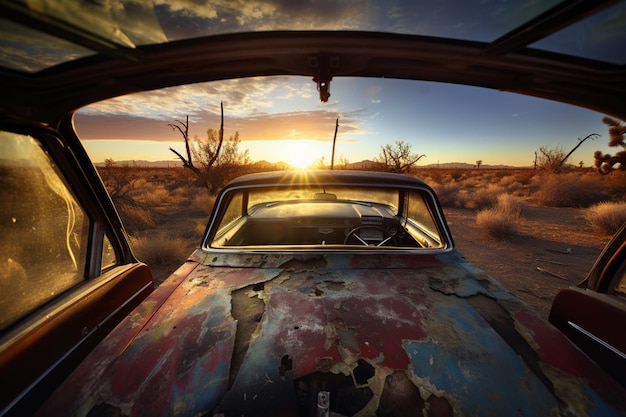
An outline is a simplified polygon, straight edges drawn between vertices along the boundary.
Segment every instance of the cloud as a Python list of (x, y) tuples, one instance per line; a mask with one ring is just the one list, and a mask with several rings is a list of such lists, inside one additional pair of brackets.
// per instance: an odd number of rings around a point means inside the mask
[[(356, 0), (340, 2), (333, 0), (303, 1), (281, 0), (217, 0), (210, 2), (200, 2), (193, 0), (156, 0), (157, 10), (165, 31), (171, 39), (222, 33), (229, 33), (246, 31), (291, 30), (358, 29), (356, 22), (363, 24), (363, 19), (367, 19), (367, 0)], [(193, 25), (180, 25), (184, 21), (193, 21)]]
[(88, 106), (80, 110), (81, 115), (130, 115), (161, 120), (168, 120), (189, 115), (191, 120), (197, 121), (208, 114), (220, 115), (220, 102), (224, 103), (225, 115), (240, 117), (271, 112), (280, 101), (290, 101), (290, 106), (294, 105), (293, 101), (298, 99), (306, 101), (307, 106), (315, 98), (314, 91), (315, 86), (308, 78), (302, 77), (291, 78), (285, 77), (256, 77), (195, 84), (139, 93), (115, 98)]
[[(285, 140), (304, 139), (324, 141), (332, 141), (336, 119), (340, 119), (340, 135), (350, 135), (364, 133), (358, 112), (348, 113), (339, 113), (335, 111), (319, 109), (307, 111), (297, 111), (271, 114), (265, 113), (247, 117), (225, 116), (225, 136), (231, 136), (238, 131), (241, 139), (245, 141), (270, 140)], [(183, 140), (179, 133), (167, 125), (185, 117), (175, 117), (159, 119), (139, 115), (119, 114), (101, 114), (77, 113), (75, 121), (77, 131), (82, 140), (138, 140), (161, 141)], [(189, 134), (191, 138), (195, 136), (204, 137), (208, 128), (219, 129), (219, 115), (206, 113), (200, 114), (196, 113), (194, 121), (190, 118)]]
[(181, 139), (179, 133), (172, 131), (168, 124), (189, 117), (190, 137), (204, 137), (208, 128), (218, 129), (220, 121), (220, 100), (224, 103), (225, 128), (227, 136), (239, 132), (242, 140), (273, 140), (294, 139), (332, 140), (336, 118), (340, 119), (340, 133), (346, 135), (363, 133), (363, 109), (344, 112), (339, 110), (339, 102), (318, 104), (314, 83), (307, 77), (260, 77), (196, 84), (139, 93), (116, 98), (94, 104), (80, 110), (76, 116), (77, 131), (84, 140), (104, 139), (168, 141)]

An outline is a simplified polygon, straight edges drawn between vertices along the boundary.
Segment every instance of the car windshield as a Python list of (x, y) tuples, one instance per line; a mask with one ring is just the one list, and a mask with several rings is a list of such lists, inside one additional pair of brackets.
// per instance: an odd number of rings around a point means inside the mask
[(427, 201), (429, 194), (424, 190), (409, 190), (380, 187), (317, 185), (306, 184), (300, 187), (292, 185), (286, 186), (257, 187), (249, 189), (237, 189), (225, 193), (220, 200), (213, 226), (215, 232), (210, 234), (207, 248), (248, 248), (287, 247), (291, 249), (319, 245), (327, 248), (334, 245), (342, 249), (349, 247), (406, 248), (445, 248), (438, 216)]

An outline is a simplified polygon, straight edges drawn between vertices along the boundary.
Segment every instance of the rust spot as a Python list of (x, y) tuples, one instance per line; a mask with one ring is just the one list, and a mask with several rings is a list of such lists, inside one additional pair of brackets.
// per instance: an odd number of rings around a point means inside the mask
[(325, 358), (320, 358), (316, 363), (316, 369), (321, 372), (329, 372), (331, 369), (334, 363), (334, 361), (332, 357), (323, 357)]
[(231, 297), (231, 315), (237, 322), (234, 346), (230, 369), (230, 386), (233, 383), (249, 347), (252, 337), (254, 333), (260, 325), (265, 309), (265, 304), (263, 300), (256, 296), (249, 296), (251, 290), (256, 292), (264, 290), (264, 283), (259, 283), (232, 292)]
[(451, 417), (454, 415), (452, 406), (450, 404), (445, 398), (432, 395), (427, 399), (428, 406), (427, 417)]
[(128, 417), (124, 414), (123, 414), (121, 409), (112, 405), (104, 403), (100, 403), (92, 408), (87, 414), (87, 417)]
[(286, 372), (292, 369), (293, 367), (293, 363), (291, 358), (287, 355), (283, 355), (281, 359), (281, 363), (278, 369), (279, 369), (279, 375), (281, 376), (285, 376)]
[(363, 359), (359, 359), (357, 363), (358, 363), (357, 367), (352, 371), (355, 381), (357, 385), (366, 385), (369, 379), (375, 375), (375, 371), (374, 367)]
[(344, 282), (340, 281), (324, 281), (325, 284), (327, 289), (333, 291), (341, 291), (347, 288)]
[(421, 397), (419, 389), (413, 384), (404, 371), (396, 371), (386, 377), (383, 391), (380, 397), (379, 406), (376, 415), (380, 417), (403, 416), (420, 416), (425, 406), (424, 400)]
[(327, 267), (327, 261), (323, 256), (319, 255), (294, 255), (294, 257), (280, 265), (280, 268), (285, 269), (295, 270), (302, 269), (310, 270), (319, 268), (323, 268)]

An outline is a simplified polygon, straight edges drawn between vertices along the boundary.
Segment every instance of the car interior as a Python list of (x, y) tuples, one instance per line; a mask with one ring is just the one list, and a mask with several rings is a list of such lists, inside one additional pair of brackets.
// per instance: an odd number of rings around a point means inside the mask
[(234, 220), (229, 216), (225, 216), (211, 243), (210, 248), (256, 247), (279, 246), (302, 247), (314, 245), (329, 246), (338, 246), (345, 249), (345, 245), (361, 247), (441, 248), (445, 247), (427, 204), (418, 193), (401, 190), (398, 194), (398, 207), (409, 207), (408, 211), (399, 210), (393, 205), (373, 202), (337, 199), (334, 194), (324, 192), (315, 194), (313, 199), (306, 199), (264, 202), (248, 207), (244, 204), (249, 200), (245, 192), (243, 196), (232, 196), (226, 212), (238, 212)]

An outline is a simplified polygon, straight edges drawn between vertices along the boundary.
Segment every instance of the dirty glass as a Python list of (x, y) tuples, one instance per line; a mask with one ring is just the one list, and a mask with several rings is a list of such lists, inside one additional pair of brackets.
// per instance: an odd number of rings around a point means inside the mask
[(233, 222), (242, 217), (243, 213), (242, 205), (243, 203), (243, 194), (240, 192), (236, 192), (231, 198), (218, 228), (218, 235), (220, 234), (232, 224)]
[(66, 185), (56, 167), (38, 141), (31, 137), (7, 132), (0, 132), (0, 194), (2, 203), (0, 216), (0, 330), (5, 328), (83, 280), (84, 275), (89, 225), (87, 217)]
[(423, 197), (419, 192), (413, 191), (409, 192), (408, 207), (408, 218), (414, 222), (423, 231), (427, 233), (438, 242), (442, 242), (438, 229), (430, 210)]
[(101, 260), (101, 267), (103, 270), (107, 268), (111, 267), (117, 264), (117, 258), (113, 247), (108, 237), (109, 236), (104, 235), (103, 246), (103, 250)]

